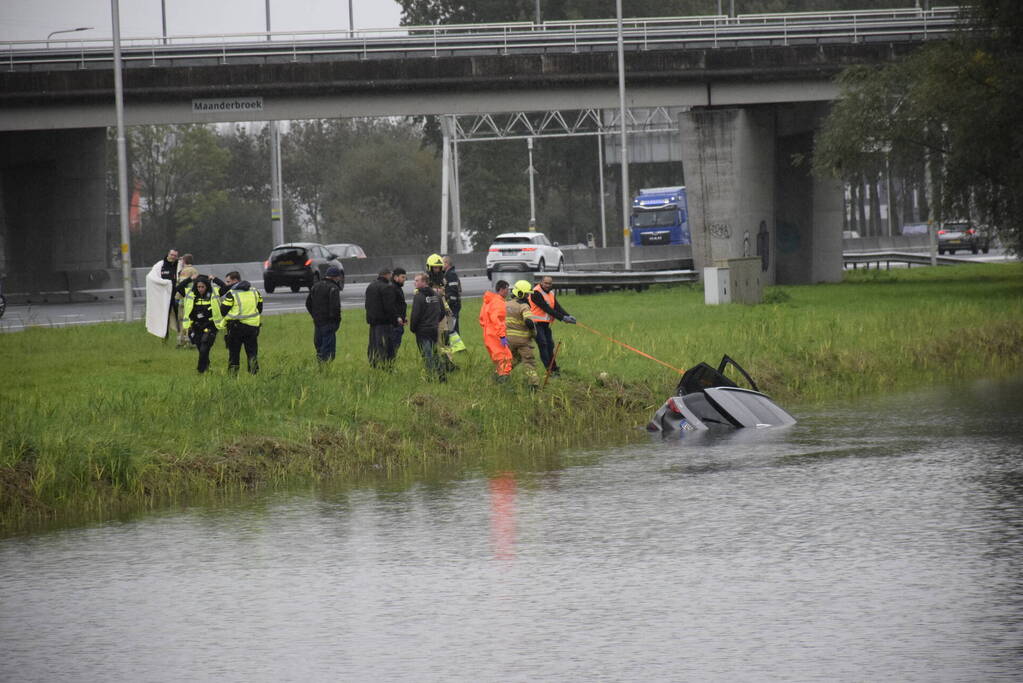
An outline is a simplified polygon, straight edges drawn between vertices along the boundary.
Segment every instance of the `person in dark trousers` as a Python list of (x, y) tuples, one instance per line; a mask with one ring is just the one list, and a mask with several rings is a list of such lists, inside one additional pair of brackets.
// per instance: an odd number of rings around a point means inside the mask
[(178, 287), (183, 297), (182, 306), (183, 327), (188, 336), (189, 341), (198, 349), (198, 360), (197, 371), (201, 374), (206, 372), (209, 366), (209, 354), (215, 342), (221, 320), (219, 297), (219, 287), (225, 283), (214, 277), (215, 285), (206, 275), (196, 275), (189, 280), (183, 281)]
[(255, 374), (259, 371), (258, 356), (258, 336), (260, 328), (263, 303), (262, 295), (246, 281), (241, 281), (238, 271), (233, 271), (224, 276), (229, 289), (221, 299), (221, 312), (226, 321), (226, 341), (229, 355), (228, 370), (230, 374), (237, 374), (240, 364), (240, 352), (243, 346), (246, 352), (248, 372)]
[(530, 307), (535, 330), (536, 340), (544, 371), (549, 371), (553, 376), (557, 376), (561, 373), (553, 356), (555, 346), (551, 327), (552, 321), (557, 320), (572, 324), (576, 324), (576, 319), (565, 311), (557, 301), (553, 287), (553, 278), (545, 275), (535, 287), (530, 297)]
[(392, 334), (392, 347), (394, 356), (396, 356), (401, 345), (404, 332), (404, 328), (407, 323), (407, 316), (408, 308), (403, 287), (407, 277), (406, 270), (400, 267), (393, 268), (391, 279), (392, 285), (394, 289), (394, 301), (395, 311), (398, 316), (398, 323), (393, 327)]
[(365, 304), (366, 320), (369, 326), (368, 360), (371, 366), (377, 368), (387, 368), (392, 364), (394, 353), (392, 340), (394, 327), (398, 322), (399, 317), (396, 307), (390, 268), (383, 268), (378, 273), (377, 279), (369, 284), (365, 292)]
[(325, 272), (324, 279), (320, 280), (310, 289), (305, 305), (312, 318), (314, 326), (314, 342), (317, 358), (322, 364), (334, 360), (336, 353), (336, 335), (341, 323), (341, 287), (342, 271), (337, 265), (330, 265)]
[(423, 357), (428, 376), (442, 382), (446, 382), (446, 365), (440, 353), (438, 346), (439, 328), (447, 314), (445, 309), (442, 295), (431, 285), (429, 277), (426, 273), (418, 273), (414, 280), (416, 291), (409, 320), (409, 329), (415, 336), (418, 347)]
[[(167, 255), (162, 261), (160, 273), (162, 279), (172, 282), (172, 288), (176, 288), (178, 284), (178, 273), (180, 265), (179, 260), (179, 253), (177, 249), (170, 248)], [(180, 314), (177, 297), (172, 294), (168, 313), (169, 317), (168, 332), (171, 328), (178, 332), (181, 328), (180, 319)]]
[(460, 280), (452, 260), (449, 256), (443, 256), (445, 298), (446, 298), (449, 308), (454, 319), (451, 331), (455, 332), (460, 334), (459, 324), (460, 320), (461, 300), (462, 290)]

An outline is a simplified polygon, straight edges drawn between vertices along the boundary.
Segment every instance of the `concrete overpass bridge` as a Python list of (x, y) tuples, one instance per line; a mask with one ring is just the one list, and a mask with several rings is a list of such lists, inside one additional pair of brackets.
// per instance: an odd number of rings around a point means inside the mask
[[(811, 178), (806, 168), (792, 168), (789, 158), (812, 152), (812, 135), (837, 92), (832, 78), (846, 66), (884, 63), (903, 57), (927, 40), (946, 38), (957, 28), (957, 8), (833, 13), (782, 14), (630, 20), (624, 25), (627, 107), (677, 107), (697, 268), (727, 258), (761, 254), (766, 282), (812, 282), (839, 279), (841, 272), (841, 194), (839, 186)], [(127, 125), (434, 114), (477, 114), (617, 107), (616, 25), (609, 20), (460, 26), (407, 27), (394, 31), (170, 37), (124, 41), (125, 118)], [(110, 42), (54, 41), (49, 47), (31, 43), (5, 44), (0, 75), (0, 205), (0, 267), (16, 278), (106, 267), (105, 129), (114, 124), (112, 50)]]

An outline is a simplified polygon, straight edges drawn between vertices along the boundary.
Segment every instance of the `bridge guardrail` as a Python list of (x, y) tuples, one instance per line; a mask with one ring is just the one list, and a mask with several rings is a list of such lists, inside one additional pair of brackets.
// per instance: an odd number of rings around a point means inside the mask
[[(122, 56), (125, 63), (146, 62), (151, 66), (180, 59), (213, 59), (226, 64), (232, 58), (281, 57), (291, 61), (327, 55), (367, 59), (372, 56), (397, 53), (438, 55), (464, 51), (533, 52), (612, 48), (617, 42), (617, 25), (613, 19), (532, 23), (418, 26), (333, 32), (315, 31), (138, 37), (122, 39)], [(892, 38), (925, 39), (949, 33), (959, 25), (961, 11), (957, 6), (926, 9), (878, 10), (776, 14), (746, 14), (735, 17), (713, 16), (626, 19), (623, 23), (623, 38), (628, 48), (646, 50), (659, 44), (681, 44), (685, 46), (783, 45), (834, 41), (853, 42)], [(108, 39), (78, 39), (42, 41), (8, 41), (4, 53), (8, 71), (31, 70), (46, 65), (68, 68), (107, 67), (112, 59), (112, 42)], [(53, 50), (48, 45), (62, 45)]]

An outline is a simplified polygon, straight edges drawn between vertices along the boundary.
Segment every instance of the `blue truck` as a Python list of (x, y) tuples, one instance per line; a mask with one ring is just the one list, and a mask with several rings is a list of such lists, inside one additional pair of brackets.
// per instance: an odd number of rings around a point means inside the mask
[(691, 244), (691, 235), (688, 224), (688, 213), (685, 186), (640, 189), (633, 202), (630, 224), (633, 246), (662, 245), (684, 245)]

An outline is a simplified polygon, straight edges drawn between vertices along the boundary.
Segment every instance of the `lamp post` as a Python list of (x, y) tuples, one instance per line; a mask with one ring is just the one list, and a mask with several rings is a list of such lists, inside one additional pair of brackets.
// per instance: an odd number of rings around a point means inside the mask
[(128, 221), (127, 168), (126, 142), (124, 120), (123, 89), (120, 36), (119, 0), (111, 0), (112, 35), (114, 55), (115, 99), (116, 127), (117, 125), (116, 141), (118, 169), (119, 221), (120, 225), (122, 278), (125, 322), (133, 321), (133, 291), (131, 277), (130, 235)]
[(50, 40), (53, 35), (61, 33), (79, 32), (84, 31), (91, 30), (95, 27), (76, 27), (76, 28), (61, 30), (57, 30), (49, 33), (46, 40), (46, 44), (47, 50), (50, 46)]
[(622, 17), (622, 0), (616, 0), (617, 20), (617, 44), (619, 95), (620, 123), (621, 174), (622, 214), (622, 225), (624, 241), (624, 267), (626, 271), (631, 270), (631, 257), (630, 253), (631, 233), (629, 223), (630, 205), (629, 192), (628, 157), (626, 122), (625, 89), (624, 48)]

